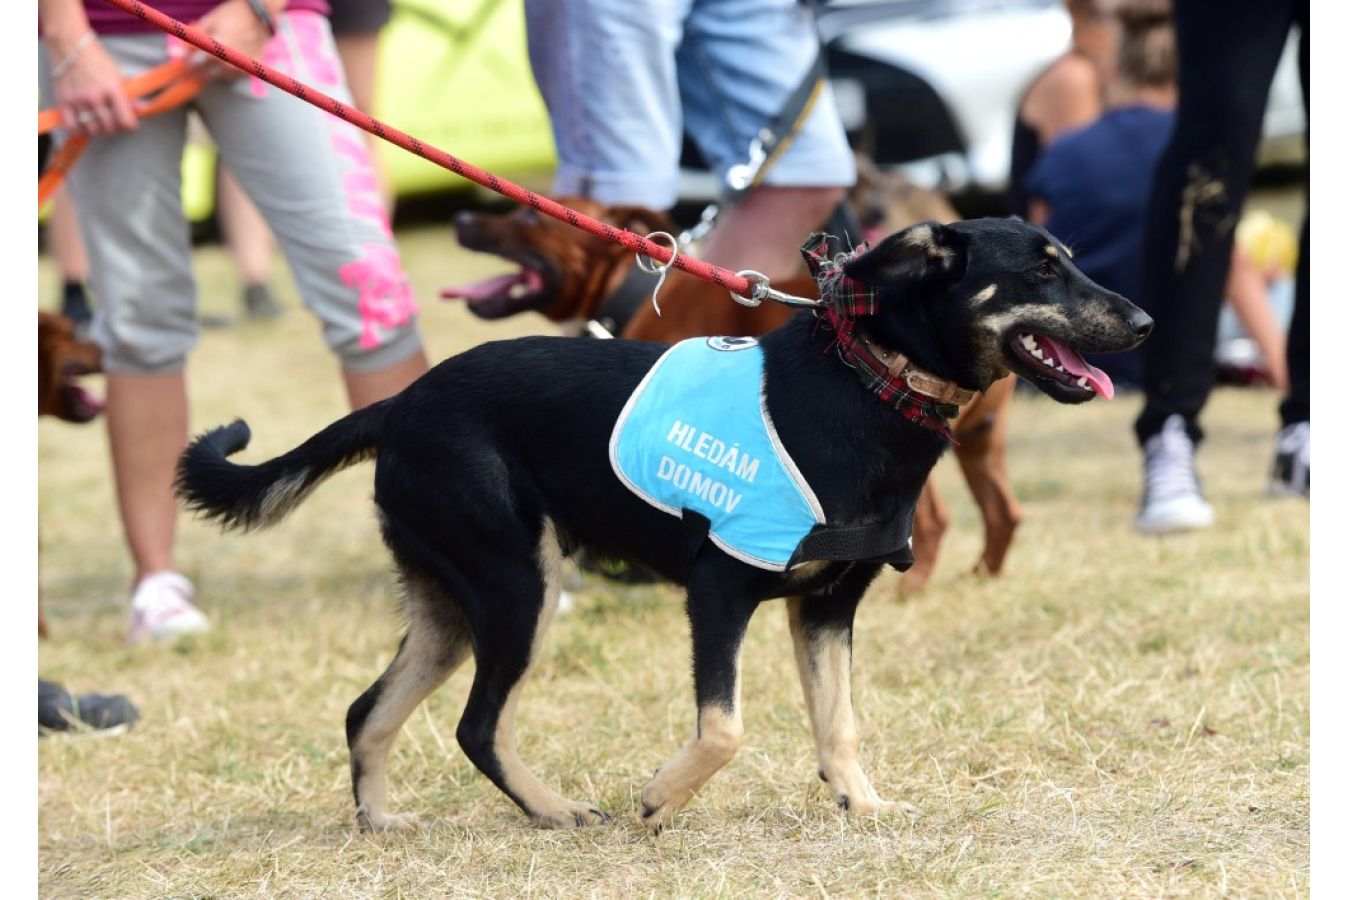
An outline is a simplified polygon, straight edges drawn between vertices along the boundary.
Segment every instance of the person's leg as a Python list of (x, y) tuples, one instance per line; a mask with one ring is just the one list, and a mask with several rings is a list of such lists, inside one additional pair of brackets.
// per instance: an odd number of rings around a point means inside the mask
[(244, 286), (244, 304), (246, 314), (256, 318), (270, 318), (279, 314), (280, 310), (267, 287), (272, 268), (274, 243), (271, 233), (261, 215), (242, 189), (228, 168), (222, 165), (217, 166), (217, 198), (220, 224), (225, 240), (234, 260), (236, 269)]
[(675, 57), (690, 0), (655, 5), (613, 0), (525, 0), (529, 55), (535, 79), (549, 113), (559, 161), (553, 185), (554, 194), (583, 196), (608, 205), (637, 205), (665, 211), (675, 203), (682, 129)]
[[(685, 27), (685, 35), (676, 57), (686, 124), (705, 157), (723, 180), (730, 167), (747, 162), (750, 145), (758, 131), (778, 118), (820, 49), (809, 12), (791, 0), (705, 0), (695, 5)], [(701, 254), (707, 261), (736, 269), (753, 268), (775, 279), (801, 271), (799, 247), (805, 237), (828, 219), (856, 178), (853, 157), (827, 83), (795, 136), (764, 175), (763, 184), (722, 213)]]
[(88, 260), (79, 231), (78, 214), (66, 188), (61, 186), (54, 196), (47, 226), (47, 238), (62, 281), (61, 313), (71, 319), (79, 328), (87, 327), (92, 315), (85, 288), (89, 273)]
[[(258, 207), (280, 243), (295, 276), (303, 302), (323, 321), (325, 339), (340, 359), (350, 402), (360, 406), (394, 393), (426, 370), (427, 364), (415, 323), (416, 307), (382, 206), (367, 144), (356, 128), (280, 91), (268, 88), (258, 97), (246, 82), (210, 85), (198, 98), (198, 107), (226, 162)], [(295, 12), (281, 16), (274, 52), (282, 70), (343, 100), (347, 95), (326, 19), (315, 13)], [(269, 134), (271, 141), (259, 143), (256, 134)]]
[[(196, 340), (195, 290), (190, 267), (191, 248), (181, 206), (180, 164), (186, 135), (186, 110), (178, 110), (142, 120), (137, 130), (93, 140), (67, 182), (80, 214), (80, 226), (89, 257), (91, 282), (100, 299), (91, 334), (101, 349), (108, 378), (107, 423), (119, 511), (136, 572), (129, 640), (169, 636), (206, 627), (205, 617), (188, 601), (192, 585), (172, 571), (177, 507), (172, 487), (176, 463), (187, 439), (187, 404), (183, 373), (187, 352)], [(130, 35), (103, 42), (129, 75), (164, 61), (164, 40)]]
[(135, 568), (136, 583), (151, 574), (172, 569), (178, 504), (172, 487), (177, 460), (187, 443), (188, 407), (184, 373), (180, 370), (154, 374), (110, 371), (107, 376), (107, 424), (119, 510)]
[(1196, 420), (1214, 383), (1213, 351), (1219, 310), (1231, 258), (1234, 230), (1254, 170), (1256, 149), (1269, 88), (1293, 17), (1288, 0), (1255, 0), (1237, 5), (1215, 0), (1189, 0), (1174, 7), (1179, 68), (1179, 102), (1173, 135), (1156, 171), (1145, 232), (1143, 305), (1157, 323), (1144, 348), (1146, 405), (1135, 425), (1141, 445), (1157, 434), (1171, 416), (1181, 416), (1190, 441), (1198, 442), (1203, 435)]
[(1280, 407), (1281, 424), (1286, 427), (1310, 421), (1310, 319), (1308, 295), (1309, 291), (1309, 221), (1305, 218), (1300, 243), (1299, 260), (1297, 270), (1294, 308), (1286, 343), (1286, 357), (1288, 368), (1289, 390)]
[[(1279, 409), (1282, 427), (1277, 439), (1277, 447), (1271, 479), (1272, 492), (1298, 494), (1306, 497), (1310, 495), (1310, 366), (1309, 251), (1310, 223), (1306, 212), (1300, 243), (1294, 308), (1286, 345), (1289, 382), (1289, 390)], [(1308, 0), (1300, 0), (1297, 4), (1297, 18), (1302, 31), (1300, 49), (1300, 66), (1305, 108), (1310, 115)], [(1305, 198), (1308, 192), (1305, 180)]]
[[(374, 114), (375, 87), (379, 50), (379, 28), (374, 30), (334, 35), (336, 49), (341, 61), (354, 106), (366, 114)], [(377, 152), (378, 140), (368, 133), (365, 138), (369, 146), (386, 211), (392, 214), (396, 198), (385, 174), (380, 166)]]
[[(330, 0), (330, 22), (338, 56), (341, 60), (346, 82), (356, 108), (372, 115), (374, 110), (380, 32), (388, 23), (392, 13), (391, 0)], [(387, 178), (379, 165), (376, 140), (373, 136), (365, 135), (370, 148), (386, 210), (392, 215), (396, 198)]]
[(368, 372), (344, 368), (342, 374), (345, 389), (351, 409), (359, 409), (397, 393), (417, 379), (428, 370), (428, 362), (424, 352), (419, 348), (417, 352), (383, 367)]
[(1148, 534), (1212, 526), (1215, 514), (1201, 492), (1194, 465), (1195, 448), (1203, 435), (1197, 420), (1215, 380), (1214, 350), (1223, 290), (1228, 277), (1235, 229), (1253, 172), (1265, 103), (1292, 18), (1289, 0), (1255, 0), (1237, 5), (1214, 0), (1191, 0), (1173, 6), (1179, 68), (1179, 102), (1173, 134), (1155, 172), (1144, 237), (1142, 305), (1156, 321), (1155, 329), (1143, 346), (1145, 405), (1134, 427), (1144, 455), (1144, 492), (1134, 527)]
[(721, 213), (699, 256), (710, 263), (737, 270), (752, 269), (768, 275), (771, 281), (791, 277), (799, 272), (803, 262), (799, 248), (808, 234), (825, 222), (845, 195), (846, 188), (775, 187), (767, 186), (750, 191), (742, 201)]

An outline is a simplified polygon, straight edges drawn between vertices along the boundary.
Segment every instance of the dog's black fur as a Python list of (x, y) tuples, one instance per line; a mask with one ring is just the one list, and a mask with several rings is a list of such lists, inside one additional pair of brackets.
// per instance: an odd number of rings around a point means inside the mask
[[(383, 828), (409, 824), (387, 810), (385, 764), (390, 744), (409, 713), (472, 652), (478, 666), (456, 737), (472, 762), (528, 814), (545, 825), (568, 826), (604, 819), (595, 808), (565, 800), (539, 782), (516, 756), (512, 730), (514, 700), (557, 602), (559, 559), (581, 547), (644, 565), (687, 587), (698, 720), (697, 733), (643, 791), (643, 820), (658, 831), (731, 756), (740, 740), (739, 648), (749, 620), (760, 601), (786, 596), (821, 769), (839, 804), (852, 813), (873, 813), (883, 805), (858, 765), (848, 681), (853, 612), (880, 565), (848, 562), (814, 563), (780, 574), (752, 567), (726, 555), (710, 542), (692, 542), (681, 521), (648, 505), (623, 486), (611, 470), (607, 445), (620, 409), (665, 347), (648, 343), (539, 337), (486, 344), (445, 361), (397, 396), (353, 413), (286, 454), (257, 466), (238, 466), (225, 458), (247, 446), (250, 431), (242, 421), (198, 437), (182, 458), (178, 487), (189, 506), (228, 526), (250, 528), (275, 523), (330, 473), (365, 458), (376, 458), (375, 495), (383, 534), (405, 578), (409, 629), (390, 668), (353, 704), (346, 719), (358, 818), (364, 826)], [(945, 226), (928, 222), (892, 236), (847, 266), (848, 275), (881, 291), (881, 313), (863, 321), (877, 342), (904, 353), (930, 372), (977, 391), (1012, 369), (1063, 402), (1080, 402), (1094, 395), (1015, 350), (1019, 333), (1046, 335), (1083, 351), (1121, 351), (1139, 344), (1152, 325), (1144, 312), (1088, 280), (1049, 233), (1017, 220), (978, 220)], [(764, 337), (766, 403), (783, 442), (814, 489), (831, 525), (889, 521), (912, 503), (945, 447), (944, 437), (907, 421), (875, 398), (831, 349), (832, 334), (804, 314)]]

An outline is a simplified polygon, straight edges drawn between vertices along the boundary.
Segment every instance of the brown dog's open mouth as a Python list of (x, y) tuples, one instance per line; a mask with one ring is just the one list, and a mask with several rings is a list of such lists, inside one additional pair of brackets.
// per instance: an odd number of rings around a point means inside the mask
[(1024, 377), (1039, 378), (1054, 382), (1067, 390), (1083, 392), (1086, 397), (1098, 395), (1110, 400), (1114, 395), (1114, 387), (1110, 378), (1105, 372), (1089, 363), (1075, 350), (1064, 343), (1045, 336), (1021, 332), (1009, 343), (1014, 356), (1025, 365)]
[(443, 288), (439, 295), (444, 299), (465, 299), (471, 311), (480, 317), (490, 319), (502, 318), (535, 307), (543, 294), (548, 282), (542, 273), (529, 265), (523, 265), (518, 272), (495, 276), (473, 283)]
[(104, 410), (105, 404), (102, 399), (79, 384), (76, 379), (83, 375), (91, 374), (91, 370), (80, 364), (73, 363), (65, 365), (62, 370), (61, 392), (66, 420), (82, 423), (90, 421), (96, 417)]

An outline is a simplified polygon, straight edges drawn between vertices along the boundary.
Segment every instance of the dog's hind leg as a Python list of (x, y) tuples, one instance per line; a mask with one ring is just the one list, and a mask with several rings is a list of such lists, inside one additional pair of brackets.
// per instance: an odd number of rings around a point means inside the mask
[(740, 699), (740, 653), (747, 625), (757, 605), (716, 584), (700, 588), (691, 582), (688, 605), (693, 645), (693, 673), (698, 713), (696, 733), (655, 775), (642, 791), (642, 821), (658, 834), (710, 778), (733, 758), (744, 736)]
[(909, 805), (888, 803), (879, 797), (859, 763), (859, 739), (855, 723), (851, 695), (851, 658), (854, 615), (868, 581), (850, 584), (851, 579), (829, 594), (790, 598), (787, 602), (789, 626), (793, 638), (795, 654), (816, 745), (820, 777), (829, 787), (839, 807), (852, 816), (870, 815), (896, 807), (914, 811)]
[(542, 783), (520, 759), (515, 745), (514, 724), (515, 710), (525, 679), (537, 658), (543, 636), (555, 613), (561, 591), (562, 554), (553, 526), (546, 520), (538, 543), (537, 568), (494, 569), (494, 583), (485, 589), (497, 593), (500, 610), (495, 615), (479, 617), (475, 622), (474, 641), (477, 668), (465, 710), (457, 730), (457, 739), (470, 760), (532, 819), (543, 827), (564, 828), (605, 822), (609, 816), (589, 804), (569, 801)]
[(458, 606), (426, 577), (405, 574), (406, 607), (410, 625), (390, 666), (349, 708), (346, 724), (358, 824), (363, 828), (381, 830), (405, 828), (417, 825), (413, 816), (392, 814), (388, 808), (387, 760), (392, 745), (401, 727), (419, 703), (439, 687), (470, 653), (471, 639)]

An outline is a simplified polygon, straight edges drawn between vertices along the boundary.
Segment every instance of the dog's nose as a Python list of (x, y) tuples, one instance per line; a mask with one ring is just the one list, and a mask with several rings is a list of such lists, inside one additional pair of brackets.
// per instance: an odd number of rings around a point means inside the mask
[(1146, 313), (1141, 310), (1137, 309), (1131, 315), (1128, 320), (1128, 324), (1134, 334), (1141, 339), (1146, 338), (1152, 331), (1154, 324), (1154, 320)]
[(472, 211), (463, 210), (456, 213), (453, 217), (453, 224), (457, 231), (472, 228), (475, 219), (475, 215)]

